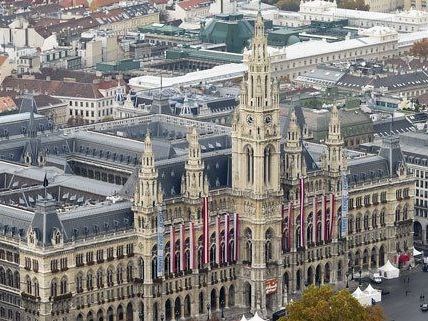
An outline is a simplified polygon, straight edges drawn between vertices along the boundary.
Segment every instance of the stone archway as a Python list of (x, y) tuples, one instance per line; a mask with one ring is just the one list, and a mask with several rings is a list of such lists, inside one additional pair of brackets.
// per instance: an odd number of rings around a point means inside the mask
[(245, 282), (244, 285), (243, 291), (244, 305), (247, 307), (251, 307), (252, 301), (252, 296), (251, 292), (252, 290), (251, 285), (249, 282)]
[(229, 287), (228, 298), (228, 305), (229, 307), (233, 307), (235, 304), (235, 289), (234, 285), (232, 285)]
[(307, 280), (306, 278), (307, 285), (315, 284), (314, 283), (314, 273), (313, 268), (314, 267), (310, 266), (307, 271)]
[(181, 301), (180, 297), (177, 297), (175, 301), (174, 308), (174, 312), (175, 320), (179, 320), (180, 319), (182, 315), (181, 314)]
[(184, 300), (184, 317), (187, 318), (191, 316), (191, 300), (189, 295), (186, 295), (185, 299)]
[(211, 311), (213, 311), (217, 310), (217, 293), (216, 289), (212, 289), (210, 297), (210, 301)]
[(283, 276), (283, 288), (285, 288), (288, 294), (289, 292), (290, 294), (290, 286), (289, 282), (290, 280), (288, 272), (285, 272)]
[(370, 260), (370, 265), (372, 269), (378, 267), (377, 262), (377, 252), (376, 247), (373, 247), (371, 251)]
[(220, 307), (225, 307), (226, 299), (226, 295), (225, 288), (223, 287), (221, 287), (219, 296), (219, 301)]
[(330, 283), (331, 279), (331, 269), (330, 264), (331, 263), (327, 262), (324, 267), (324, 283)]
[(322, 269), (321, 264), (318, 264), (317, 268), (316, 266), (315, 275), (315, 284), (321, 284), (322, 276)]
[(173, 316), (172, 309), (172, 305), (170, 299), (167, 299), (165, 303), (165, 320), (168, 321), (172, 320)]
[(422, 236), (422, 226), (420, 222), (416, 221), (415, 220), (413, 224), (414, 236), (414, 241), (418, 242), (422, 242), (423, 241)]
[(380, 267), (384, 265), (385, 263), (385, 249), (384, 245), (382, 245), (379, 250), (379, 265)]

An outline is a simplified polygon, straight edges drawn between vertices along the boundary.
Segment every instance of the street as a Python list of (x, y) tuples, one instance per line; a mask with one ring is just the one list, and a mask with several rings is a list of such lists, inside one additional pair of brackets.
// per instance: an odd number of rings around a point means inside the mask
[[(411, 271), (407, 272), (400, 272), (400, 278), (391, 280), (384, 280), (381, 285), (374, 285), (375, 288), (380, 289), (385, 289), (390, 291), (390, 293), (386, 295), (382, 295), (382, 300), (381, 304), (383, 307), (388, 321), (428, 321), (428, 312), (422, 312), (420, 309), (420, 304), (424, 302), (428, 304), (428, 272), (422, 272), (420, 265)], [(426, 296), (424, 301), (420, 299), (421, 294)], [(366, 288), (363, 284), (362, 289)], [(406, 291), (408, 292), (406, 297)]]

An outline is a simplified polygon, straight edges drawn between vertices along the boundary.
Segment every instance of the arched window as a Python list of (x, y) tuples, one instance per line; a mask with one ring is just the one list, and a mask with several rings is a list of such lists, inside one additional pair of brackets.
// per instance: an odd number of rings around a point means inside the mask
[(272, 248), (272, 244), (273, 234), (271, 229), (268, 229), (265, 234), (265, 261), (266, 263), (270, 262), (273, 258)]
[(28, 294), (32, 294), (32, 285), (31, 280), (29, 276), (26, 277), (26, 282), (27, 292)]
[(97, 288), (102, 288), (103, 286), (103, 271), (100, 269), (99, 269), (96, 274), (96, 280)]
[(61, 279), (60, 284), (60, 294), (63, 295), (67, 293), (67, 279), (65, 276)]
[(39, 284), (37, 279), (35, 278), (33, 279), (34, 289), (34, 295), (37, 299), (40, 295), (39, 288)]
[(247, 182), (251, 184), (253, 184), (254, 180), (254, 154), (253, 149), (249, 146), (248, 145), (245, 149), (246, 161), (246, 170)]
[(264, 151), (264, 183), (266, 184), (270, 184), (271, 180), (271, 175), (272, 161), (273, 147), (271, 146), (267, 146)]
[(403, 220), (407, 220), (408, 218), (408, 208), (407, 203), (403, 208)]
[(129, 262), (127, 266), (126, 274), (127, 278), (127, 282), (131, 282), (133, 279), (133, 267), (132, 262)]
[(87, 273), (86, 286), (88, 290), (92, 290), (93, 288), (93, 275), (92, 271), (90, 271)]
[(83, 292), (83, 277), (82, 273), (78, 273), (80, 274), (77, 274), (76, 279), (76, 290), (78, 293)]
[(399, 222), (401, 219), (401, 210), (400, 206), (397, 206), (396, 210), (395, 211), (395, 222)]
[(246, 239), (245, 248), (246, 260), (250, 265), (252, 262), (252, 232), (250, 229), (246, 229), (245, 234)]
[(381, 226), (384, 226), (385, 224), (385, 209), (382, 209), (381, 213), (380, 214), (380, 222)]
[(57, 280), (55, 279), (54, 278), (51, 282), (50, 296), (52, 297), (56, 297), (58, 292), (57, 285)]

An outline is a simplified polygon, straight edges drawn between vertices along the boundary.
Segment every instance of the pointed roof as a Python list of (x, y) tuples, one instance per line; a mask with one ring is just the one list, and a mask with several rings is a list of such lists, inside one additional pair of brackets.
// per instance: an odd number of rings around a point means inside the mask
[[(62, 223), (57, 214), (55, 205), (55, 201), (51, 199), (43, 199), (36, 202), (36, 210), (32, 221), (31, 226), (36, 232), (38, 241), (43, 245), (41, 246), (50, 245), (53, 234), (56, 230), (60, 231), (62, 233), (64, 232), (64, 228)], [(65, 240), (66, 235), (63, 235)]]
[(379, 268), (379, 270), (384, 271), (395, 271), (399, 269), (397, 268), (396, 267), (392, 265), (392, 263), (388, 260), (385, 265)]

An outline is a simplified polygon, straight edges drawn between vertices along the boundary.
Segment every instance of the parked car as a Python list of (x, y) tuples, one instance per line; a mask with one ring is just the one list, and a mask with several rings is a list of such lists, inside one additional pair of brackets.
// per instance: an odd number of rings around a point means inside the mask
[(420, 308), (422, 312), (427, 312), (428, 310), (428, 304), (426, 303), (422, 304), (421, 303)]
[(376, 284), (380, 284), (382, 283), (382, 279), (379, 273), (373, 273), (371, 276), (371, 282), (372, 282)]

